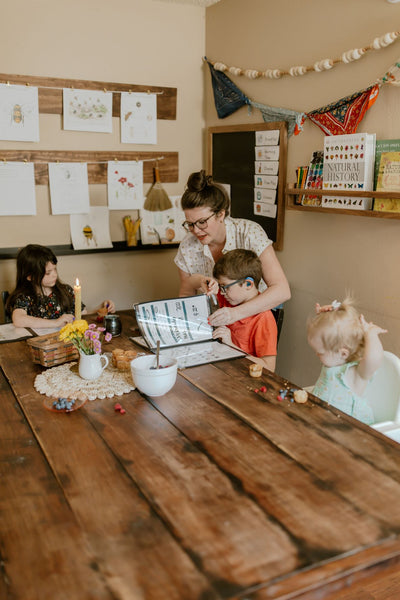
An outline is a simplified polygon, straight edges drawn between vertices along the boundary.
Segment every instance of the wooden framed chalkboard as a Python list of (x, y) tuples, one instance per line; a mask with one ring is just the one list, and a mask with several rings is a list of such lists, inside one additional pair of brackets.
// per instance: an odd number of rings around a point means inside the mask
[[(259, 223), (273, 242), (275, 250), (281, 250), (283, 246), (284, 218), (285, 210), (285, 196), (287, 153), (287, 127), (286, 122), (267, 122), (238, 125), (212, 127), (208, 129), (208, 173), (212, 174), (214, 181), (225, 184), (229, 184), (231, 191), (231, 216), (249, 219)], [(270, 151), (273, 158), (278, 157), (278, 171), (277, 176), (255, 178), (264, 167), (258, 163), (270, 158)], [(271, 183), (267, 179), (277, 182), (276, 193), (273, 198), (273, 190), (269, 189), (264, 192), (267, 202), (262, 201), (262, 188), (256, 187), (256, 183), (262, 185)], [(260, 142), (260, 137), (269, 144), (273, 138), (277, 139), (278, 150), (268, 145), (257, 146), (256, 141)], [(275, 210), (273, 203), (276, 207), (276, 216), (263, 216), (263, 214), (274, 214)], [(267, 132), (262, 135), (256, 135), (257, 132)], [(271, 164), (265, 164), (267, 172)]]

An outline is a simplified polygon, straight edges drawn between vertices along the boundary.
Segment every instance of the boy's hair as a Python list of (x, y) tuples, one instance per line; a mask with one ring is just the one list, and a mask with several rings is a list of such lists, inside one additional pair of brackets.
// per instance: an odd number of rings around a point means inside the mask
[(315, 334), (319, 334), (322, 343), (325, 350), (335, 352), (339, 351), (342, 347), (348, 349), (349, 355), (347, 362), (351, 362), (360, 359), (363, 353), (364, 345), (364, 332), (360, 320), (360, 315), (354, 306), (354, 300), (350, 297), (346, 297), (337, 309), (330, 311), (317, 314), (309, 319), (307, 325), (307, 330), (308, 336)]
[[(15, 289), (10, 295), (7, 301), (7, 310), (12, 312), (14, 303), (17, 297), (23, 295), (27, 295), (37, 299), (37, 289), (41, 289), (41, 283), (46, 271), (46, 266), (49, 262), (54, 265), (57, 265), (57, 258), (51, 249), (47, 247), (35, 244), (30, 244), (20, 249), (17, 255), (17, 268), (16, 285)], [(71, 308), (71, 299), (64, 284), (58, 278), (53, 289), (60, 304), (61, 308), (65, 311)]]
[(204, 170), (192, 173), (189, 177), (187, 183), (187, 187), (182, 196), (181, 201), (181, 206), (183, 210), (201, 207), (208, 207), (216, 214), (223, 210), (225, 212), (225, 216), (229, 216), (230, 202), (229, 195), (224, 187), (218, 183), (214, 183), (211, 176), (207, 176)]
[(222, 276), (235, 280), (248, 277), (252, 277), (257, 288), (262, 278), (262, 267), (261, 262), (256, 253), (250, 250), (242, 249), (236, 249), (226, 253), (215, 263), (213, 271), (213, 276), (217, 279)]

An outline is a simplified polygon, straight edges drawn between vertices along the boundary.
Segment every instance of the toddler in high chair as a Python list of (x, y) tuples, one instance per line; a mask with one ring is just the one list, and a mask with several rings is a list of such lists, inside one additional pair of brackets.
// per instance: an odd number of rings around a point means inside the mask
[(371, 424), (375, 421), (372, 409), (363, 397), (369, 382), (375, 372), (380, 366), (383, 359), (383, 349), (379, 335), (387, 331), (374, 324), (366, 322), (365, 318), (355, 308), (351, 298), (346, 298), (343, 302), (333, 301), (331, 305), (321, 306), (316, 303), (316, 315), (309, 320), (307, 329), (308, 337), (308, 342), (319, 358), (323, 366), (319, 377), (314, 387), (313, 394), (346, 413), (367, 424)]
[[(70, 285), (62, 283), (58, 278), (57, 267), (57, 259), (53, 252), (50, 248), (35, 244), (29, 244), (21, 249), (17, 256), (17, 266), (16, 287), (7, 300), (6, 310), (11, 314), (13, 324), (17, 327), (29, 327), (36, 328), (61, 327), (74, 320), (75, 301), (73, 289)], [(106, 312), (115, 312), (114, 303), (110, 300), (106, 300), (101, 305)], [(82, 314), (86, 313), (84, 303), (82, 305)]]

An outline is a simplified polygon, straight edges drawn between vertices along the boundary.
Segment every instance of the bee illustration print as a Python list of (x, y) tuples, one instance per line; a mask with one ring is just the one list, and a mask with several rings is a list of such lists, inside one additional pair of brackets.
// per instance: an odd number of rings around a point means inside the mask
[(23, 124), (24, 122), (24, 117), (21, 105), (19, 104), (14, 104), (11, 115), (11, 122), (14, 123), (19, 124)]
[(85, 225), (87, 226), (83, 227), (82, 232), (85, 238), (86, 242), (87, 245), (90, 246), (92, 241), (96, 246), (96, 240), (92, 229), (89, 225)]

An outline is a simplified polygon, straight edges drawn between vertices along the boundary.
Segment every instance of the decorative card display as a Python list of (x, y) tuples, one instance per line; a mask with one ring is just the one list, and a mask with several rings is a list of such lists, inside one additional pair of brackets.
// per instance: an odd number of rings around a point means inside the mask
[(13, 215), (36, 215), (35, 180), (33, 163), (15, 162), (8, 163), (6, 162), (0, 162), (0, 216)]
[(277, 145), (279, 142), (279, 138), (280, 130), (263, 130), (261, 131), (256, 131), (255, 136), (256, 134), (256, 146), (262, 146)]
[(38, 88), (29, 86), (0, 84), (0, 139), (5, 140), (26, 141), (39, 142), (39, 119), (38, 96)]
[(181, 225), (185, 220), (185, 215), (181, 208), (180, 201), (182, 196), (169, 196), (173, 207), (170, 209), (162, 211), (154, 211), (140, 210), (141, 223), (140, 228), (142, 244), (164, 244), (179, 243), (187, 233)]
[[(332, 136), (325, 136), (324, 141), (323, 174), (323, 190), (350, 190), (360, 192), (360, 190), (373, 190), (375, 150), (375, 134), (360, 133), (355, 134)], [(321, 206), (367, 210), (371, 208), (372, 198), (367, 198), (340, 196), (323, 196)]]
[(256, 189), (254, 189), (254, 201), (257, 202), (263, 202), (271, 204), (275, 204), (276, 196), (276, 189), (260, 188)]
[(89, 213), (84, 215), (76, 214), (70, 215), (70, 227), (72, 243), (74, 250), (86, 250), (100, 248), (111, 248), (112, 244), (109, 229), (109, 212), (108, 207), (96, 206), (90, 208)]
[(64, 130), (69, 130), (112, 133), (112, 92), (106, 92), (98, 90), (79, 90), (63, 89), (63, 126)]
[(143, 184), (143, 161), (125, 161), (121, 162), (111, 161), (108, 164), (108, 205), (110, 210), (123, 209), (141, 209), (144, 203)]
[(277, 208), (276, 204), (265, 203), (259, 202), (254, 202), (254, 214), (256, 215), (263, 216), (271, 218), (276, 218)]
[(49, 181), (51, 202), (52, 214), (80, 214), (89, 212), (89, 193), (87, 163), (48, 163), (49, 177)]
[(120, 116), (121, 126), (121, 143), (148, 144), (157, 144), (157, 94), (121, 92), (121, 112)]
[(261, 188), (276, 189), (278, 184), (278, 176), (276, 175), (255, 175), (254, 178), (254, 182), (255, 188)]
[(278, 174), (279, 166), (279, 161), (255, 161), (255, 172), (256, 174), (265, 175), (276, 175)]
[(255, 161), (279, 161), (279, 146), (255, 146)]

